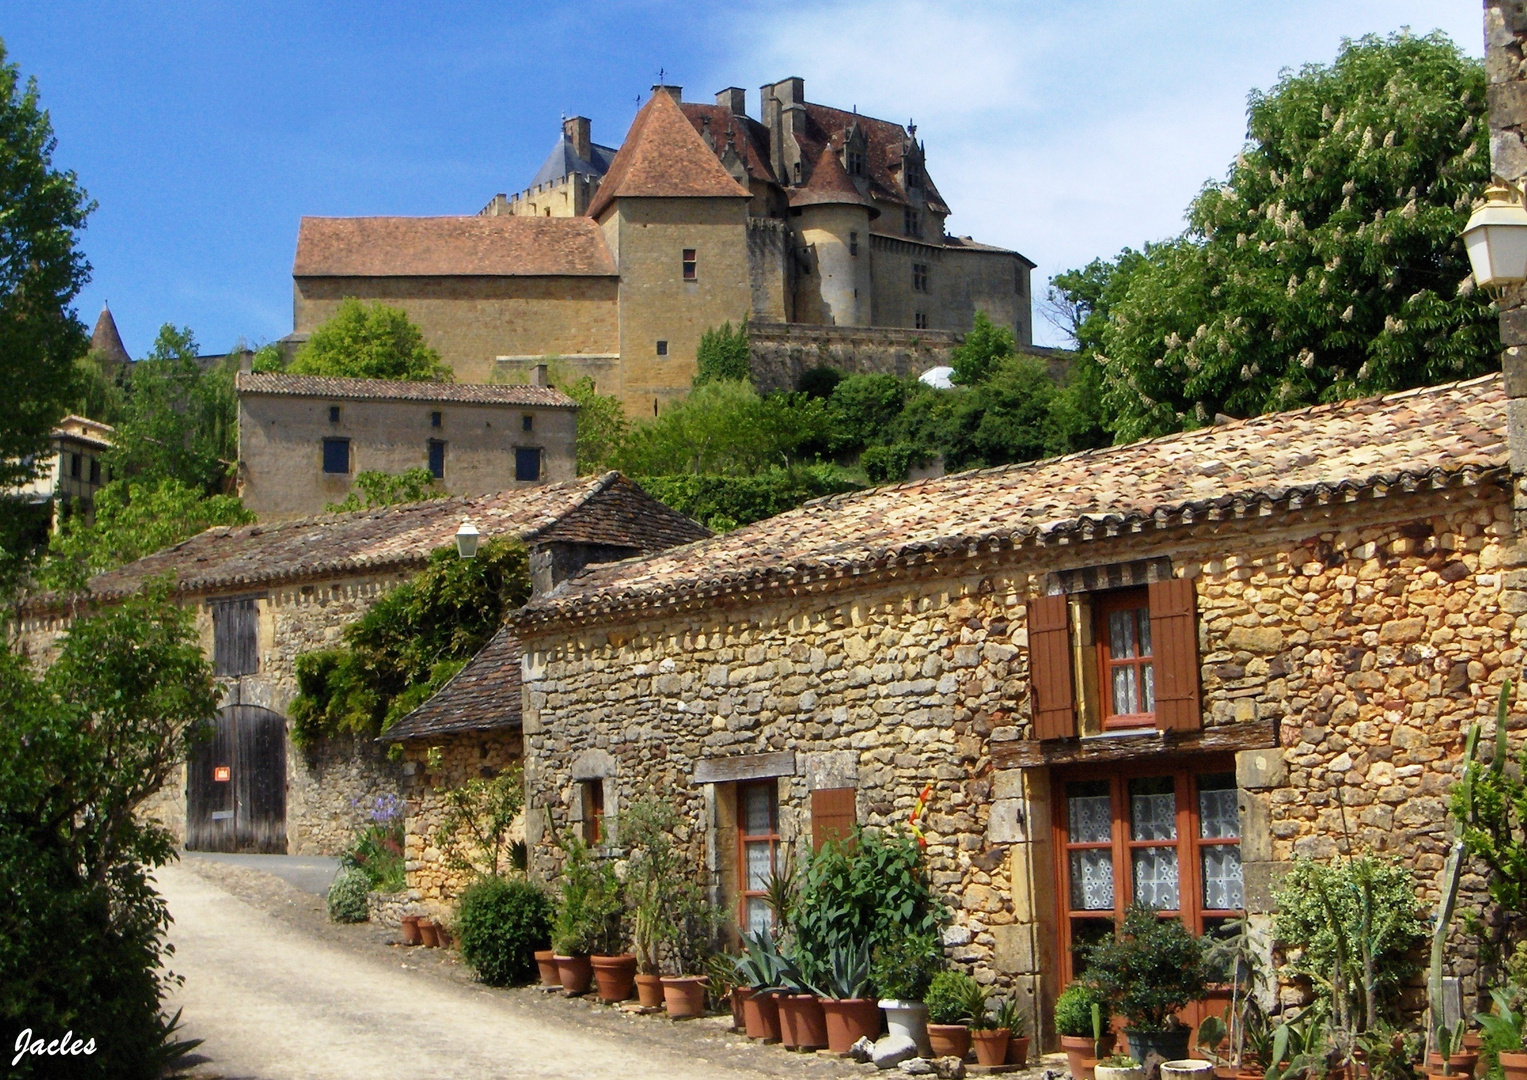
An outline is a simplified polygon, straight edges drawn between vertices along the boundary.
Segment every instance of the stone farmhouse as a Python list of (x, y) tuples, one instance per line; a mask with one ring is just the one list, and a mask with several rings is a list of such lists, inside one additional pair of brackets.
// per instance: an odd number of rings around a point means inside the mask
[[(806, 101), (801, 78), (764, 86), (760, 118), (747, 116), (744, 90), (728, 88), (711, 103), (683, 102), (681, 87), (656, 85), (617, 151), (592, 143), (588, 119), (573, 118), (529, 189), (512, 199), (499, 195), (477, 216), (414, 218), (303, 218), (294, 265), (294, 341), (330, 317), (345, 296), (402, 306), (463, 382), (523, 381), (534, 365), (552, 361), (564, 377), (591, 376), (601, 393), (619, 395), (632, 415), (646, 414), (689, 390), (699, 338), (707, 328), (748, 320), (757, 333), (754, 377), (764, 387), (793, 385), (800, 369), (828, 361), (845, 370), (890, 370), (916, 375), (941, 361), (981, 309), (1027, 347), (1031, 336), (1030, 261), (1017, 253), (946, 233), (947, 206), (932, 179), (915, 129)], [(796, 325), (814, 331), (795, 341), (788, 332)]]
[(18, 493), (22, 499), (37, 505), (44, 514), (46, 523), (56, 523), (62, 516), (80, 514), (87, 523), (94, 520), (94, 496), (99, 489), (111, 480), (111, 467), (105, 463), (105, 455), (110, 451), (115, 432), (112, 426), (86, 417), (70, 414), (61, 419), (50, 435), (51, 451), (41, 465), (40, 476), (19, 488)]
[(1107, 932), (1136, 898), (1178, 914), (1198, 933), (1243, 913), (1265, 931), (1275, 879), (1289, 859), (1365, 849), (1404, 856), (1422, 898), (1433, 898), (1447, 843), (1445, 802), (1469, 724), (1490, 719), (1502, 677), (1522, 666), (1527, 574), (1514, 545), (1504, 380), (1495, 377), (1285, 413), (1065, 457), (834, 496), (731, 533), (640, 559), (595, 567), (527, 604), (510, 623), (523, 655), (518, 723), (527, 779), (526, 829), (532, 873), (552, 879), (560, 862), (552, 827), (619, 842), (596, 818), (649, 791), (672, 800), (684, 815), (677, 837), (710, 875), (714, 896), (740, 928), (767, 922), (763, 879), (787, 854), (851, 826), (903, 823), (925, 784), (934, 788), (925, 829), (932, 879), (954, 908), (944, 943), (983, 983), (1013, 986), (1028, 1000), (1041, 1039), (1082, 945)]
[(409, 469), (426, 468), (444, 490), (456, 495), (476, 496), (537, 484), (573, 480), (576, 476), (576, 402), (545, 383), (545, 367), (540, 368), (541, 385), (491, 385), (241, 373), (236, 377), (239, 417), (239, 493), (246, 507), (264, 521), (320, 513), (327, 504), (343, 501), (357, 473), (369, 470), (397, 475)]
[[(369, 738), (332, 737), (302, 749), (292, 744), (287, 710), (298, 690), (294, 666), (298, 654), (339, 644), (342, 632), (384, 594), (422, 568), (432, 551), (451, 544), (461, 522), (471, 520), (484, 537), (518, 537), (529, 547), (535, 588), (547, 589), (592, 562), (636, 556), (709, 535), (707, 530), (658, 502), (616, 472), (471, 498), (454, 497), (381, 509), (235, 527), (218, 527), (91, 580), (88, 604), (110, 604), (142, 588), (151, 579), (170, 574), (179, 603), (194, 608), (201, 638), (224, 693), (213, 739), (196, 747), (181, 782), (170, 787), (152, 810), (189, 849), (336, 854), (349, 842), (374, 796), (402, 793), (403, 767), (386, 759), (382, 745)], [(42, 596), (27, 603), (19, 613), (19, 646), (38, 662), (47, 662), (72, 613), (56, 597)]]

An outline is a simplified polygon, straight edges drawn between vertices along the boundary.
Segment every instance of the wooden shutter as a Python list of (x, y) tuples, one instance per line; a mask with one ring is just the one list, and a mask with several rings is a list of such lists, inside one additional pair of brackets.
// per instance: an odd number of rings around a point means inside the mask
[(1027, 607), (1030, 675), (1032, 695), (1034, 737), (1041, 740), (1070, 737), (1076, 733), (1071, 649), (1068, 622), (1068, 607), (1066, 595), (1052, 595), (1031, 600)]
[(854, 788), (815, 789), (811, 794), (811, 817), (813, 850), (818, 851), (828, 839), (847, 841), (857, 823), (856, 792)]
[(256, 604), (253, 598), (213, 602), (212, 607), (214, 638), (214, 675), (230, 677), (257, 673), (258, 667)]
[(1163, 730), (1192, 731), (1201, 727), (1196, 595), (1193, 579), (1172, 578), (1150, 584), (1148, 590), (1151, 626), (1155, 690), (1155, 711), (1157, 726)]

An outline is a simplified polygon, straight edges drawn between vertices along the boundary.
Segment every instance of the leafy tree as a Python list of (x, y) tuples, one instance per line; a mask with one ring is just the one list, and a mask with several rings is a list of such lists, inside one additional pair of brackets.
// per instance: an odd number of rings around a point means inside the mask
[(744, 381), (750, 378), (749, 346), (746, 319), (734, 329), (729, 320), (718, 328), (713, 327), (704, 331), (697, 349), (697, 373), (693, 381), (696, 387), (715, 381)]
[(356, 475), (352, 489), (343, 501), (326, 505), (325, 511), (334, 513), (355, 511), (442, 498), (447, 495), (431, 472), (424, 468), (411, 468), (397, 475), (376, 471), (363, 471)]
[(954, 349), (950, 357), (953, 369), (951, 381), (957, 385), (969, 385), (981, 382), (988, 378), (997, 364), (1016, 354), (1016, 339), (1011, 329), (993, 324), (984, 310), (978, 310), (975, 315), (972, 329), (965, 336), (961, 344)]
[[(142, 815), (147, 801), (163, 788), (217, 705), (215, 686), (195, 633), (192, 612), (174, 606), (164, 585), (72, 624), (56, 663), (38, 678), (21, 657), (0, 651), (0, 874), (7, 881), (7, 901), (0, 909), (0, 1015), (11, 1033), (26, 1027), (54, 1039), (68, 1030), (95, 1039), (95, 1054), (67, 1058), (69, 1076), (158, 1077), (166, 1058), (174, 1056), (173, 1023), (161, 1014), (161, 996), (177, 980), (162, 967), (171, 950), (164, 940), (170, 914), (152, 886), (151, 871), (175, 858), (173, 838), (161, 823)], [(39, 1073), (61, 1059), (27, 1059)]]
[(286, 370), (286, 361), (285, 356), (280, 346), (274, 343), (267, 343), (256, 350), (251, 362), (251, 370), (256, 373), (277, 373)]
[(452, 381), (452, 373), (403, 310), (377, 302), (365, 305), (353, 297), (344, 299), (332, 318), (316, 329), (298, 351), (287, 370), (292, 374), (419, 381)]
[(719, 532), (745, 525), (792, 509), (813, 498), (855, 490), (860, 486), (836, 466), (820, 464), (785, 469), (773, 468), (748, 476), (693, 474), (641, 477), (637, 482), (659, 501)]
[(160, 330), (150, 356), (133, 365), (124, 415), (107, 458), (115, 475), (154, 482), (170, 478), (209, 494), (221, 491), (237, 454), (237, 404), (232, 382), (237, 364), (226, 360), (205, 372), (197, 361), (198, 347), (191, 330), (166, 324)]
[(1253, 93), (1248, 112), (1249, 141), (1222, 184), (1208, 184), (1188, 209), (1189, 229), (1174, 239), (1056, 279), (1055, 285), (1077, 316), (1080, 343), (1101, 366), (1105, 424), (1120, 441), (1211, 423), (1218, 412), (1241, 416), (1471, 376), (1496, 367), (1499, 344), (1494, 307), (1473, 286), (1459, 234), (1489, 171), (1484, 69), (1439, 33), (1419, 38), (1405, 33), (1345, 42), (1334, 63), (1284, 75), (1270, 93)]
[(506, 612), (523, 604), (530, 594), (528, 554), (520, 542), (493, 538), (482, 543), (474, 560), (460, 559), (453, 545), (433, 552), (423, 570), (376, 602), (363, 617), (345, 628), (342, 647), (300, 654), (295, 662), (299, 692), (290, 709), (296, 739), (303, 743), (346, 731), (376, 735), (423, 701), (483, 647), (498, 630)]
[(76, 380), (76, 397), (68, 409), (73, 413), (113, 425), (119, 423), (124, 416), (126, 398), (121, 371), (116, 370), (117, 365), (110, 364), (98, 353), (91, 351), (74, 361), (74, 376)]
[(939, 440), (944, 448), (946, 466), (952, 471), (1027, 461), (1066, 452), (1073, 447), (1059, 407), (1064, 393), (1041, 363), (1028, 357), (1010, 355), (992, 362), (981, 380), (950, 394)]
[(66, 517), (50, 539), (48, 558), (37, 573), (44, 587), (74, 591), (82, 589), (89, 576), (141, 558), (217, 525), (237, 525), (255, 521), (236, 496), (207, 496), (175, 479), (167, 478), (151, 483), (115, 480), (99, 489), (94, 498), (94, 523), (86, 524), (82, 516)]
[(496, 877), (503, 872), (511, 844), (507, 835), (524, 807), (524, 783), (521, 769), (513, 767), (490, 778), (476, 777), (443, 793), (444, 813), (431, 839), (451, 869), (484, 877)]
[(619, 397), (598, 394), (593, 378), (585, 376), (560, 388), (578, 403), (576, 457), (578, 475), (585, 475), (604, 471), (628, 434), (630, 425)]
[(75, 245), (94, 205), (80, 188), (73, 172), (55, 170), (51, 159), (56, 142), (47, 113), (40, 106), (35, 78), (23, 83), (18, 66), (5, 62), (5, 48), (0, 42), (0, 387), (0, 492), (31, 480), (48, 451), (50, 431), (78, 396), (73, 364), (87, 349), (88, 337), (71, 304), (89, 277), (90, 267)]
[(793, 394), (773, 394), (761, 398), (747, 382), (717, 381), (703, 384), (655, 418), (635, 424), (613, 459), (614, 466), (631, 475), (715, 474), (748, 475), (773, 466), (789, 467), (793, 463), (813, 460), (826, 444), (829, 427), (825, 405), (821, 400)]

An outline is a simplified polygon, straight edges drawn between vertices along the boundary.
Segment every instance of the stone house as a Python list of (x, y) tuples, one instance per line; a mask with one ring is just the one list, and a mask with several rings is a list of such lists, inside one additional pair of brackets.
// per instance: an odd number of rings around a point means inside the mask
[(424, 468), (452, 495), (478, 496), (530, 485), (572, 480), (576, 475), (576, 402), (547, 384), (542, 366), (539, 385), (495, 385), (241, 373), (236, 378), (239, 442), (239, 493), (245, 505), (263, 521), (315, 514), (348, 495), (357, 472), (376, 471), (397, 475), (409, 469)]
[[(982, 309), (1026, 346), (1032, 342), (1030, 263), (1022, 254), (947, 233), (948, 207), (931, 178), (917, 129), (806, 101), (803, 79), (791, 78), (762, 87), (760, 116), (748, 116), (744, 90), (729, 87), (708, 102), (685, 102), (680, 86), (656, 85), (617, 150), (593, 143), (587, 118), (572, 118), (530, 187), (514, 198), (498, 196), (477, 216), (303, 218), (294, 263), (294, 342), (313, 332), (349, 296), (401, 306), (461, 379), (475, 382), (522, 381), (528, 369), (552, 359), (572, 377), (590, 376), (601, 393), (619, 395), (631, 415), (645, 415), (689, 391), (701, 334), (726, 322), (785, 327), (841, 328), (829, 349), (846, 370), (894, 370), (920, 349), (906, 346), (923, 336), (941, 358)], [(905, 331), (883, 343), (862, 332), (870, 328)]]
[(1107, 932), (1135, 898), (1177, 913), (1198, 933), (1243, 913), (1265, 931), (1275, 877), (1291, 858), (1367, 849), (1404, 857), (1423, 899), (1434, 896), (1447, 842), (1445, 800), (1468, 724), (1489, 718), (1502, 677), (1521, 666), (1525, 576), (1511, 560), (1511, 493), (1503, 380), (1490, 378), (1268, 416), (1123, 446), (820, 499), (791, 512), (672, 552), (593, 569), (527, 605), (510, 624), (523, 646), (523, 727), (531, 872), (553, 878), (560, 858), (547, 833), (650, 790), (676, 802), (685, 817), (678, 836), (709, 873), (715, 899), (740, 927), (767, 922), (762, 880), (786, 855), (854, 823), (881, 827), (904, 821), (924, 784), (934, 788), (925, 830), (931, 878), (953, 909), (944, 944), (981, 982), (1015, 987), (1046, 1038), (1053, 999), (1072, 976), (1079, 947)]
[[(484, 538), (519, 537), (530, 549), (532, 575), (538, 588), (548, 589), (588, 563), (648, 553), (708, 535), (702, 527), (670, 509), (615, 472), (471, 498), (460, 497), (269, 524), (219, 527), (92, 579), (87, 604), (109, 604), (142, 588), (149, 580), (169, 574), (179, 602), (194, 609), (203, 644), (224, 692), (213, 740), (196, 748), (181, 780), (166, 790), (153, 810), (189, 849), (269, 850), (303, 854), (337, 854), (349, 841), (375, 795), (401, 794), (404, 766), (387, 759), (384, 746), (370, 739), (332, 737), (305, 748), (292, 744), (287, 710), (298, 690), (294, 665), (298, 654), (339, 644), (343, 630), (388, 591), (422, 569), (432, 551), (450, 544), (464, 519), (473, 522)], [(40, 663), (48, 663), (72, 613), (57, 596), (31, 598), (19, 611), (16, 645)]]
[(51, 510), (47, 517), (54, 523), (64, 515), (80, 514), (88, 524), (94, 519), (94, 497), (96, 492), (113, 478), (104, 457), (112, 447), (114, 428), (110, 425), (81, 416), (70, 414), (62, 418), (52, 432), (50, 454), (40, 465), (40, 475), (20, 488), (17, 493), (23, 500)]

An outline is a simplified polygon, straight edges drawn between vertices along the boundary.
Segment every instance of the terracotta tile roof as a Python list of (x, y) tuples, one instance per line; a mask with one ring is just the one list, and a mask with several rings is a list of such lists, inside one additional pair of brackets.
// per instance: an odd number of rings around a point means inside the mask
[(504, 627), (459, 672), (431, 697), (384, 732), (379, 742), (409, 741), (468, 732), (501, 729), (519, 730), (521, 723), (521, 649), (518, 639)]
[[(805, 108), (808, 120), (805, 137), (800, 140), (807, 160), (815, 160), (825, 145), (841, 146), (849, 128), (856, 123), (866, 134), (866, 174), (869, 181), (869, 194), (878, 200), (895, 204), (905, 204), (909, 201), (897, 173), (891, 169), (900, 167), (903, 145), (911, 138), (901, 125), (818, 104), (807, 102)], [(948, 208), (929, 176), (925, 175), (922, 189), (926, 202), (934, 209), (947, 214)]]
[(743, 161), (744, 167), (751, 178), (777, 184), (778, 180), (771, 166), (768, 130), (758, 121), (750, 117), (735, 114), (726, 106), (683, 101), (679, 106), (701, 137), (708, 131), (714, 144), (714, 151), (719, 158), (729, 144)]
[(601, 231), (591, 219), (472, 215), (444, 217), (403, 217), (301, 218), (293, 277), (480, 276), (612, 276), (617, 272)]
[(837, 153), (831, 145), (826, 145), (821, 152), (804, 187), (790, 189), (789, 206), (796, 207), (811, 205), (862, 205), (870, 208), (872, 218), (880, 215), (871, 200), (861, 194), (839, 159)]
[(1102, 539), (1142, 528), (1177, 527), (1335, 498), (1493, 480), (1507, 465), (1505, 397), (1499, 374), (1465, 382), (1254, 418), (1205, 429), (1032, 463), (959, 474), (819, 499), (765, 521), (647, 558), (593, 568), (526, 606), (516, 618), (521, 634), (540, 623), (593, 621), (620, 612), (652, 613), (674, 604), (699, 605), (904, 564), (1022, 545)]
[(750, 193), (728, 174), (669, 93), (658, 89), (639, 111), (589, 207), (587, 221), (599, 217), (618, 197), (724, 197), (751, 198)]
[(351, 400), (389, 400), (567, 408), (578, 408), (575, 401), (556, 388), (515, 384), (480, 384), (307, 376), (278, 373), (239, 373), (236, 378), (236, 390), (241, 395), (299, 396)]
[[(632, 481), (613, 471), (599, 476), (469, 498), (455, 497), (357, 512), (324, 515), (278, 523), (215, 527), (187, 540), (91, 579), (91, 599), (109, 602), (136, 591), (152, 578), (172, 574), (179, 591), (189, 593), (254, 589), (305, 580), (318, 580), (421, 566), (434, 549), (452, 544), (461, 521), (469, 517), (485, 537), (516, 536), (529, 543), (597, 537), (591, 541), (647, 554), (710, 534), (699, 524), (658, 502)], [(40, 596), (26, 603), (26, 611), (55, 609), (60, 605), (59, 597)]]

